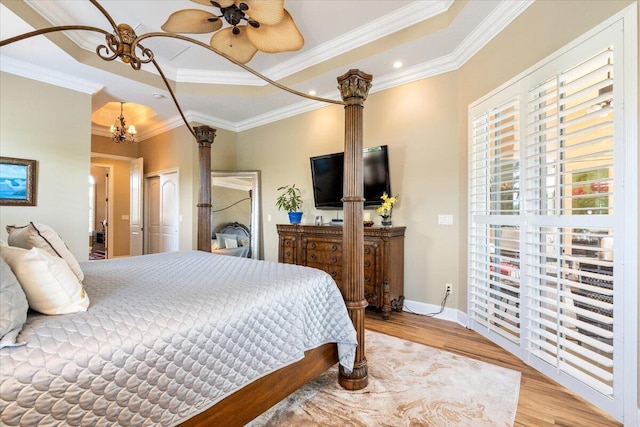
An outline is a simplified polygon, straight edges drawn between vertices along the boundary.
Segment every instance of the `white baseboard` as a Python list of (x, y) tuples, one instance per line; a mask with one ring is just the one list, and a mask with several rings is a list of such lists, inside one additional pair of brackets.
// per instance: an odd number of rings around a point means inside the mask
[[(411, 300), (404, 300), (404, 309), (409, 312), (421, 315), (427, 315), (439, 312), (440, 310), (440, 306)], [(459, 310), (445, 307), (442, 313), (441, 313), (432, 317), (457, 323), (467, 328), (467, 314)]]

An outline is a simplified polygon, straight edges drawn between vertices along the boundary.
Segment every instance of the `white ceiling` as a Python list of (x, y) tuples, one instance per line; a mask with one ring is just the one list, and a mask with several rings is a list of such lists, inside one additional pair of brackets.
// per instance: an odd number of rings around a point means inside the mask
[[(338, 99), (336, 77), (353, 68), (358, 68), (374, 76), (371, 93), (458, 68), (530, 5), (533, 0), (288, 0), (284, 3), (305, 39), (305, 46), (299, 51), (274, 54), (258, 53), (247, 65), (270, 78), (305, 93), (315, 89), (317, 96)], [(103, 36), (96, 32), (75, 31), (52, 37), (39, 36), (0, 48), (0, 70), (92, 94), (94, 112), (110, 101), (133, 102), (150, 106), (157, 115), (143, 123), (135, 123), (139, 139), (144, 139), (182, 124), (177, 111), (151, 64), (138, 71), (118, 61), (104, 61), (95, 54), (96, 46), (105, 43)], [(273, 88), (248, 72), (210, 51), (183, 41), (152, 37), (142, 43), (151, 48), (164, 73), (175, 85), (174, 90), (188, 120), (234, 131), (241, 131), (326, 105)], [(2, 0), (0, 7), (0, 36), (2, 40), (49, 25), (88, 25), (111, 31), (109, 23), (89, 1), (69, 0)], [(171, 13), (184, 8), (214, 9), (188, 1), (101, 0), (100, 4), (111, 14), (116, 23), (127, 23), (136, 29), (137, 35), (159, 30)], [(107, 127), (93, 125), (94, 133), (107, 135)], [(195, 35), (196, 39), (208, 44), (210, 35)], [(392, 68), (395, 61), (404, 63), (401, 69)], [(154, 99), (153, 94), (165, 95), (163, 99)]]

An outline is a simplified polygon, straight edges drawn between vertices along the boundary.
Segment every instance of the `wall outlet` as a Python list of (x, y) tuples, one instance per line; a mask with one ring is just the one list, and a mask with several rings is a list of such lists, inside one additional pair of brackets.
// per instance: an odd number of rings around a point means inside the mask
[(448, 283), (446, 285), (445, 283), (446, 294), (449, 295), (453, 295), (453, 285)]

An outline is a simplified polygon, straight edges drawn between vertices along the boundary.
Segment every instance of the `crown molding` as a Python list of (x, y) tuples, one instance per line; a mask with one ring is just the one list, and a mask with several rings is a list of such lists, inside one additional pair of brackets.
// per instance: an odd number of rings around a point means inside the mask
[(406, 6), (399, 8), (395, 11), (370, 22), (366, 25), (359, 27), (306, 52), (283, 62), (264, 71), (264, 74), (274, 80), (278, 80), (367, 44), (405, 28), (445, 12), (452, 6), (454, 0), (440, 0), (431, 2), (415, 1)]
[(69, 76), (69, 75), (13, 58), (7, 57), (2, 57), (0, 64), (0, 70), (12, 74), (49, 84), (92, 95), (103, 89), (104, 85), (87, 80)]
[[(329, 41), (319, 46), (280, 63), (261, 72), (273, 80), (279, 80), (322, 62), (398, 31), (422, 21), (447, 11), (453, 5), (453, 0), (443, 0), (427, 2), (417, 0), (410, 4)], [(194, 83), (264, 86), (269, 84), (245, 71), (231, 72), (220, 72), (201, 70), (178, 70), (177, 77), (177, 82)]]
[[(220, 129), (228, 130), (234, 132), (238, 132), (239, 130), (236, 124), (194, 111), (190, 110), (184, 113), (186, 118), (189, 123), (199, 123), (211, 126)], [(141, 132), (136, 135), (137, 141), (142, 141), (164, 133), (176, 128), (184, 126), (184, 121), (180, 115), (177, 115), (172, 118), (161, 123), (157, 123)], [(92, 135), (104, 136), (110, 139), (111, 133), (107, 127), (92, 123), (91, 131)]]
[[(70, 25), (74, 20), (64, 9), (56, 5), (55, 2), (46, 2), (31, 0), (25, 0), (25, 3), (46, 19), (53, 26)], [(71, 31), (63, 33), (70, 39), (81, 48), (90, 51), (95, 51), (97, 45), (105, 44), (105, 39), (94, 32), (76, 31)], [(105, 18), (105, 23), (108, 23)]]
[(456, 47), (452, 53), (458, 63), (458, 68), (464, 64), (513, 21), (517, 17), (533, 4), (535, 0), (522, 0), (518, 1), (508, 1), (502, 2)]
[[(272, 110), (267, 113), (255, 116), (249, 119), (242, 121), (236, 123), (236, 132), (240, 132), (281, 120), (301, 114), (329, 106), (330, 105), (335, 105), (311, 100), (305, 100), (300, 102), (283, 107), (278, 109)], [(332, 99), (339, 99), (336, 92), (322, 95), (323, 98)]]
[[(502, 2), (481, 24), (460, 43), (452, 53), (443, 56), (407, 69), (377, 77), (372, 86), (370, 94), (459, 69), (463, 65), (519, 15), (532, 4), (534, 0)], [(239, 132), (324, 107), (324, 104), (313, 101), (304, 101), (242, 121), (235, 124)], [(322, 95), (323, 98), (338, 99), (335, 93)]]
[[(456, 70), (462, 66), (535, 1), (533, 0), (501, 2), (451, 53), (416, 66), (382, 76), (377, 77), (370, 93), (374, 93), (440, 74)], [(384, 37), (383, 32), (375, 32), (373, 28), (387, 27), (376, 20), (372, 24), (355, 30), (347, 35), (324, 44), (320, 47), (269, 69), (265, 73), (275, 80), (282, 78), (278, 73), (296, 73), (295, 67), (305, 67), (330, 58), (332, 53), (338, 47), (352, 49), (364, 41), (371, 41), (373, 37)], [(300, 102), (237, 122), (228, 121), (194, 111), (189, 111), (184, 114), (188, 121), (200, 123), (235, 132), (239, 132), (321, 108), (327, 105), (315, 101), (305, 100)], [(210, 83), (256, 85), (262, 84), (261, 80), (247, 72), (212, 72), (196, 70), (177, 70), (177, 80), (182, 82), (191, 77), (195, 83)], [(32, 66), (31, 74), (22, 74), (20, 67), (10, 72), (11, 63), (20, 61), (3, 59), (0, 65), (2, 70), (49, 83), (88, 93), (95, 93), (103, 87), (88, 81), (78, 87), (78, 79), (70, 79), (60, 73), (59, 80), (50, 80), (56, 74), (39, 67)], [(438, 1), (431, 7), (425, 7), (423, 1), (415, 1), (409, 5), (407, 11), (393, 19), (412, 19), (423, 20), (415, 17), (416, 13), (413, 8), (422, 7), (421, 13), (442, 13), (442, 8), (449, 8), (453, 0)], [(137, 136), (140, 141), (183, 125), (182, 118), (178, 115), (172, 119), (157, 125)], [(96, 129), (92, 128), (92, 134), (110, 136), (107, 129)], [(330, 93), (322, 96), (331, 99), (338, 99), (338, 93)], [(208, 80), (213, 74), (218, 81)]]
[(238, 132), (239, 130), (236, 123), (225, 120), (198, 112), (196, 111), (190, 110), (185, 113), (185, 116), (189, 122), (194, 122), (202, 124), (211, 126), (217, 129), (222, 129), (234, 132)]

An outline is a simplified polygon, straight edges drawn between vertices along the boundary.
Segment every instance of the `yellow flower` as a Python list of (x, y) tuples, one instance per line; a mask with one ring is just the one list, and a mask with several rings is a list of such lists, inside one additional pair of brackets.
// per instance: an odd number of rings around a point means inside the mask
[(376, 208), (376, 212), (381, 216), (385, 217), (389, 216), (393, 207), (393, 204), (397, 202), (399, 196), (390, 197), (385, 191), (381, 197), (383, 202), (380, 206)]

